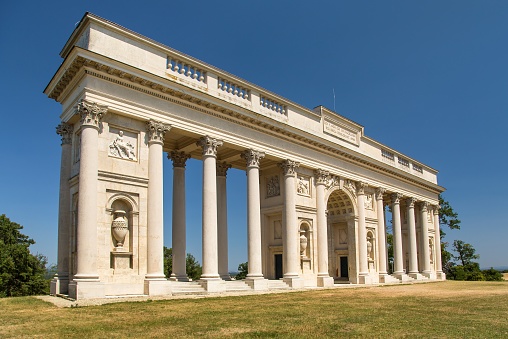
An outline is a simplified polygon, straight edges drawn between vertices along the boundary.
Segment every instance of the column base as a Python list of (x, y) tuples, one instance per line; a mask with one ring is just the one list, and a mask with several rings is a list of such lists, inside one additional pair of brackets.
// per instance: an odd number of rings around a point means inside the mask
[(393, 273), (392, 276), (393, 277), (397, 279), (401, 282), (408, 282), (412, 280), (408, 275), (402, 272), (403, 273), (400, 273), (396, 272), (398, 273)]
[(226, 286), (223, 280), (222, 280), (218, 278), (213, 279), (205, 278), (206, 279), (201, 279), (200, 278), (199, 283), (207, 292), (212, 293), (218, 293), (225, 292), (226, 290)]
[(97, 281), (75, 280), (69, 282), (68, 289), (68, 293), (69, 297), (77, 300), (84, 299), (105, 298), (105, 287), (103, 282)]
[(189, 281), (191, 280), (185, 275), (177, 276), (173, 274), (172, 274), (169, 279), (171, 281), (190, 282)]
[(220, 275), (220, 279), (226, 281), (230, 281), (232, 280), (230, 275), (228, 274), (223, 274), (225, 275)]
[(446, 280), (446, 274), (443, 272), (437, 272), (436, 275), (436, 280)]
[(171, 282), (165, 279), (145, 279), (144, 284), (144, 293), (145, 295), (154, 296), (166, 295), (170, 296), (172, 294), (171, 287)]
[(68, 292), (69, 286), (69, 281), (68, 277), (59, 277), (58, 275), (54, 275), (56, 276), (51, 280), (50, 287), (50, 295), (55, 295), (53, 296), (59, 295), (61, 294), (66, 295), (70, 292)]
[(368, 285), (372, 284), (372, 278), (368, 273), (366, 274), (359, 274), (358, 279), (358, 284), (361, 284)]
[(429, 279), (434, 280), (436, 279), (436, 274), (433, 272), (427, 271), (425, 271), (421, 273), (423, 276)]
[(334, 281), (333, 277), (325, 276), (318, 276), (317, 279), (317, 286), (320, 287), (333, 287), (334, 285)]
[(379, 275), (379, 282), (382, 283), (398, 283), (400, 282), (399, 279), (396, 278), (392, 276), (387, 274), (388, 273), (384, 273)]
[(417, 280), (422, 280), (424, 279), (423, 275), (417, 272), (411, 272), (407, 275), (411, 278)]
[(263, 278), (264, 277), (258, 278), (251, 278), (247, 277), (245, 280), (245, 283), (249, 285), (252, 289), (257, 291), (260, 290), (268, 290), (268, 280)]
[(282, 280), (290, 287), (295, 289), (299, 289), (304, 287), (304, 279), (301, 278), (297, 276), (295, 277), (284, 277)]

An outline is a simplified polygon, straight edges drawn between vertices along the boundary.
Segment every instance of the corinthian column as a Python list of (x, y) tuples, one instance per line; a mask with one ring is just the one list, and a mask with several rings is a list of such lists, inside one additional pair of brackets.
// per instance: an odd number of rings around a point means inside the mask
[(173, 205), (172, 212), (172, 254), (173, 262), (171, 280), (184, 281), (189, 281), (186, 272), (186, 218), (185, 187), (185, 170), (186, 162), (190, 157), (190, 155), (183, 152), (172, 151), (167, 157), (173, 161), (173, 197), (172, 201)]
[(69, 272), (69, 261), (70, 225), (71, 221), (70, 210), (70, 192), (69, 181), (71, 174), (71, 155), (73, 126), (66, 123), (62, 123), (56, 127), (56, 131), (61, 137), (61, 144), (62, 148), (61, 155), (60, 184), (59, 207), (58, 230), (58, 248), (57, 273), (51, 283), (51, 289), (50, 293), (53, 295), (62, 294), (68, 294)]
[(326, 211), (325, 190), (326, 183), (329, 177), (329, 172), (321, 169), (318, 169), (314, 171), (316, 183), (316, 192), (317, 224), (317, 236), (318, 258), (318, 268), (317, 285), (321, 287), (333, 286), (333, 278), (329, 276), (328, 269), (328, 246), (327, 223)]
[(365, 215), (365, 194), (364, 190), (367, 185), (362, 182), (357, 182), (357, 193), (358, 215), (358, 241), (359, 263), (359, 283), (369, 283), (367, 278), (369, 275), (368, 267), (367, 238), (366, 226)]
[(218, 218), (217, 216), (218, 224), (218, 269), (221, 280), (231, 280), (228, 268), (228, 233), (227, 210), (227, 197), (226, 182), (227, 170), (233, 166), (224, 162), (216, 164), (217, 178), (217, 192)]
[(402, 198), (402, 194), (398, 193), (394, 193), (391, 195), (392, 203), (393, 235), (394, 264), (394, 270), (393, 275), (401, 280), (404, 275), (403, 266), (402, 236), (401, 229), (400, 199)]
[(74, 277), (75, 280), (99, 281), (99, 276), (97, 270), (97, 212), (98, 208), (97, 204), (98, 176), (98, 135), (100, 123), (103, 116), (107, 111), (107, 107), (84, 101), (80, 101), (77, 112), (80, 117), (81, 131), (80, 135), (81, 139), (80, 151), (79, 180), (78, 188), (79, 192), (78, 203), (77, 242), (77, 272)]
[(248, 208), (247, 212), (248, 218), (248, 271), (247, 280), (263, 279), (262, 268), (261, 226), (260, 201), (259, 174), (259, 168), (260, 160), (265, 157), (265, 152), (256, 151), (251, 149), (245, 151), (241, 154), (242, 158), (246, 160), (247, 174), (247, 202)]
[(163, 161), (163, 145), (165, 133), (170, 130), (170, 126), (154, 120), (147, 121), (148, 146), (149, 148), (148, 171), (147, 205), (147, 270), (146, 279), (151, 280), (165, 280), (165, 276), (163, 270)]
[(377, 188), (375, 193), (376, 201), (376, 206), (378, 226), (377, 233), (379, 253), (379, 270), (380, 282), (386, 282), (387, 270), (387, 265), (386, 239), (385, 216), (385, 210), (383, 200), (383, 196), (386, 190), (383, 188)]
[(285, 179), (285, 194), (284, 198), (285, 206), (284, 210), (283, 237), (284, 281), (288, 283), (291, 287), (303, 287), (303, 283), (300, 282), (299, 275), (300, 260), (298, 222), (296, 212), (296, 187), (295, 178), (296, 170), (299, 166), (299, 163), (289, 159), (279, 164), (284, 173)]
[(224, 143), (220, 140), (214, 139), (208, 136), (200, 138), (196, 145), (202, 147), (203, 163), (203, 194), (202, 217), (202, 241), (203, 267), (201, 279), (208, 280), (219, 279), (218, 268), (218, 254), (217, 215), (217, 194), (216, 171), (216, 166), (217, 148)]
[(420, 278), (418, 270), (417, 245), (416, 226), (415, 220), (414, 205), (417, 199), (413, 198), (407, 198), (406, 201), (407, 210), (408, 218), (408, 227), (409, 267), (409, 276), (416, 279)]
[(438, 206), (440, 205), (434, 206), (434, 216), (435, 238), (435, 242), (436, 264), (436, 269), (437, 279), (441, 279), (443, 280), (445, 279), (445, 275), (442, 270), (441, 246), (440, 228), (439, 211), (440, 206)]
[(420, 204), (421, 216), (421, 245), (422, 251), (421, 249), (423, 265), (422, 270), (423, 268), (422, 274), (427, 277), (431, 278), (430, 259), (429, 243), (428, 226), (428, 208), (429, 202), (423, 202)]

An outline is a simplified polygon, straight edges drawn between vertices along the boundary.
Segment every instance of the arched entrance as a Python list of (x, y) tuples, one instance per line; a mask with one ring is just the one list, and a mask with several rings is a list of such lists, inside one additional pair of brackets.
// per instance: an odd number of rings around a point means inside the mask
[(355, 236), (355, 221), (356, 209), (350, 192), (338, 188), (330, 192), (327, 202), (327, 221), (328, 227), (329, 261), (329, 275), (334, 278), (336, 283), (354, 281), (356, 276)]

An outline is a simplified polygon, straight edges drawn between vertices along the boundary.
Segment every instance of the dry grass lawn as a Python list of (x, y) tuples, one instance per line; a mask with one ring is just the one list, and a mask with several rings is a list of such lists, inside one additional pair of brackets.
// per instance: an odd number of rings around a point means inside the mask
[(508, 282), (464, 282), (448, 281), (438, 283), (347, 289), (335, 289), (288, 293), (214, 298), (115, 303), (99, 306), (68, 308), (59, 308), (32, 297), (0, 299), (0, 337), (74, 337), (113, 338), (136, 337), (187, 338), (200, 336), (205, 337), (282, 337), (293, 338), (326, 337), (384, 337), (481, 338), (508, 337)]

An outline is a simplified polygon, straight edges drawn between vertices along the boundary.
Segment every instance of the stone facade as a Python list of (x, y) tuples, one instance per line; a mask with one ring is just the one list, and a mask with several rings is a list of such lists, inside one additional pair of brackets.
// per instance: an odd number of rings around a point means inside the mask
[[(62, 104), (61, 124), (56, 129), (62, 140), (58, 243), (58, 272), (51, 285), (51, 294), (66, 294), (75, 299), (134, 294), (160, 295), (173, 293), (176, 283), (188, 280), (185, 270), (186, 217), (185, 212), (185, 162), (190, 158), (203, 160), (203, 235), (203, 274), (200, 283), (209, 293), (227, 290), (228, 273), (226, 184), (228, 168), (246, 170), (248, 199), (247, 222), (249, 270), (246, 281), (251, 289), (269, 289), (269, 280), (281, 279), (292, 288), (330, 286), (339, 281), (361, 284), (371, 284), (430, 279), (444, 279), (440, 258), (438, 196), (444, 189), (437, 184), (437, 171), (367, 137), (362, 126), (321, 106), (310, 110), (237, 77), (87, 12), (60, 53), (64, 61), (44, 91), (48, 96)], [(172, 223), (174, 271), (169, 281), (163, 275), (163, 251), (162, 180), (163, 166), (171, 166), (174, 170)], [(385, 209), (389, 203), (393, 212), (394, 268), (388, 267), (387, 258)]]

